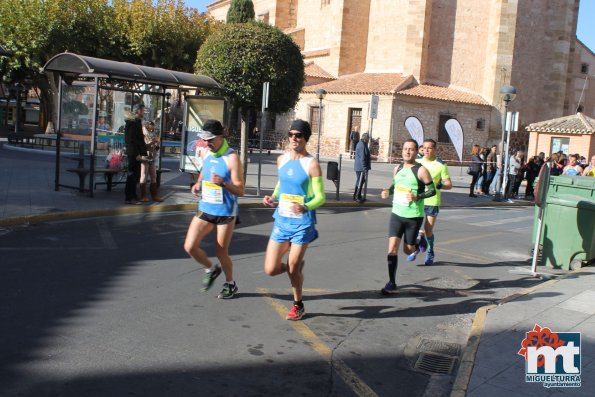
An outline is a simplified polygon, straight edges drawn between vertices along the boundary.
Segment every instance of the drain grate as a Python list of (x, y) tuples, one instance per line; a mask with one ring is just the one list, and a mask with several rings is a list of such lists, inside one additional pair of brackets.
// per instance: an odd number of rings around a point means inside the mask
[(455, 357), (433, 353), (425, 352), (421, 352), (414, 366), (415, 369), (426, 372), (432, 374), (450, 374), (454, 368), (457, 358)]
[(421, 352), (427, 352), (436, 353), (449, 356), (459, 356), (462, 348), (460, 344), (452, 343), (442, 341), (432, 340), (423, 338), (418, 342), (417, 350)]

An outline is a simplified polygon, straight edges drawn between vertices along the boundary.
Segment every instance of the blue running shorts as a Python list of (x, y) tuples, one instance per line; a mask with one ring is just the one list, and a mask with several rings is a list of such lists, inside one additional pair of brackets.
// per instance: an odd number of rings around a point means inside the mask
[(279, 243), (283, 243), (289, 241), (294, 244), (303, 245), (310, 243), (318, 238), (318, 233), (313, 224), (297, 225), (279, 222), (275, 221), (270, 238), (272, 240)]
[(426, 216), (437, 217), (437, 216), (439, 212), (439, 206), (424, 206), (424, 211)]

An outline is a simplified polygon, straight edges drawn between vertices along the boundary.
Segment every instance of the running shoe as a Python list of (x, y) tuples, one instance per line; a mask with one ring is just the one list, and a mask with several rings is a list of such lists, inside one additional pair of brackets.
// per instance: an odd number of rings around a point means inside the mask
[(397, 286), (395, 282), (390, 281), (381, 289), (380, 293), (384, 295), (388, 295), (392, 292), (396, 291), (397, 290)]
[(229, 283), (225, 283), (224, 282), (222, 291), (219, 293), (218, 298), (221, 299), (230, 299), (234, 297), (238, 290), (237, 284), (234, 282), (233, 284)]
[(215, 268), (210, 272), (205, 272), (202, 282), (203, 286), (203, 291), (205, 291), (209, 290), (212, 286), (217, 277), (220, 275), (222, 270), (220, 266), (214, 264)]
[(291, 309), (286, 316), (286, 320), (296, 321), (301, 319), (305, 313), (305, 311), (304, 307), (300, 308), (296, 305), (294, 304)]
[(434, 261), (434, 255), (432, 252), (428, 252), (427, 251), (425, 260), (424, 265), (428, 266), (433, 265)]
[(420, 252), (420, 248), (418, 246), (414, 252), (407, 256), (407, 261), (411, 261), (410, 262), (415, 260), (417, 256)]

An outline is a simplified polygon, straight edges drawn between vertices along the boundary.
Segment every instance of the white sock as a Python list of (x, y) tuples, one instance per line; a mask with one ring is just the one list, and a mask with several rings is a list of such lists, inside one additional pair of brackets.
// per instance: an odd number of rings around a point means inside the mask
[(215, 270), (218, 266), (219, 265), (214, 265), (209, 268), (206, 268), (205, 271), (206, 273), (210, 273)]

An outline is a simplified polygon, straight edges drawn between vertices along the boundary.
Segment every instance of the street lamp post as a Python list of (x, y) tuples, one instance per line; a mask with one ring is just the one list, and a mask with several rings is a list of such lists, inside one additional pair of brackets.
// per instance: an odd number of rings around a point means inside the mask
[(327, 93), (323, 88), (318, 88), (315, 92), (316, 95), (319, 100), (319, 105), (318, 126), (317, 151), (316, 156), (316, 160), (319, 161), (320, 147), (321, 126), (322, 122), (322, 101), (325, 97)]
[(505, 141), (505, 126), (506, 122), (509, 103), (516, 97), (516, 88), (510, 85), (505, 85), (501, 87), (500, 92), (502, 99), (504, 102), (504, 112), (502, 116), (502, 126), (500, 146), (500, 154), (501, 158), (500, 165), (500, 170), (498, 178), (497, 189), (494, 201), (503, 201), (505, 198), (502, 192), (503, 185), (502, 187), (504, 173), (507, 172), (506, 167), (501, 167), (506, 164), (506, 160), (508, 156), (508, 147), (505, 151), (504, 139)]

